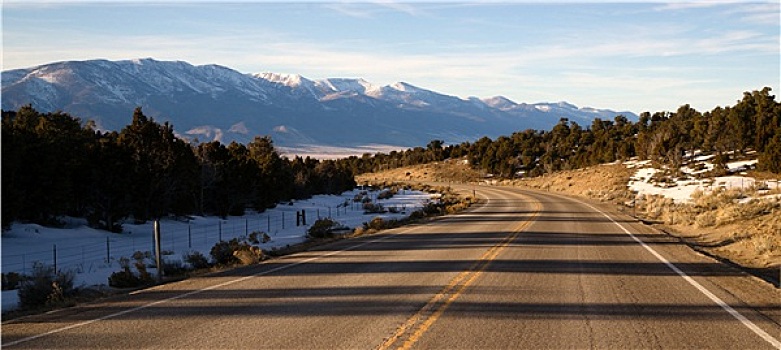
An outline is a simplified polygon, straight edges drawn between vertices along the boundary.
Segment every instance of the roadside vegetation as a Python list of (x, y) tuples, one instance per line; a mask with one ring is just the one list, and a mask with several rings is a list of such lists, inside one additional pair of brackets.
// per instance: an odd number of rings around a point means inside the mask
[(188, 143), (177, 137), (172, 126), (167, 123), (161, 124), (144, 115), (140, 107), (135, 110), (131, 123), (118, 132), (103, 132), (90, 123), (65, 113), (40, 113), (28, 105), (15, 112), (2, 112), (2, 222), (4, 229), (14, 222), (30, 222), (48, 226), (62, 226), (64, 216), (86, 218), (92, 227), (121, 233), (125, 222), (137, 223), (169, 216), (203, 215), (232, 216), (243, 215), (248, 208), (260, 213), (282, 201), (308, 198), (317, 194), (337, 194), (355, 188), (352, 172), (335, 161), (296, 157), (289, 159), (279, 155), (269, 137), (257, 137), (246, 145), (234, 142), (228, 145), (218, 142)]
[[(16, 221), (58, 226), (63, 216), (86, 217), (92, 227), (121, 233), (123, 223), (197, 214), (242, 215), (247, 208), (261, 212), (283, 201), (320, 194), (337, 194), (354, 188), (358, 182), (385, 189), (376, 198), (391, 198), (403, 187), (440, 195), (404, 219), (393, 220), (377, 217), (348, 230), (332, 219), (317, 219), (307, 233), (313, 241), (365, 235), (468, 208), (476, 200), (445, 187), (432, 187), (421, 182), (465, 182), (520, 186), (567, 193), (614, 203), (625, 211), (680, 237), (697, 249), (752, 269), (777, 270), (781, 264), (781, 194), (778, 187), (768, 188), (766, 181), (738, 189), (717, 187), (692, 193), (684, 202), (657, 194), (643, 194), (629, 186), (639, 171), (632, 162), (648, 162), (655, 170), (653, 182), (660, 187), (674, 187), (683, 181), (709, 179), (732, 174), (731, 163), (753, 157), (753, 165), (737, 172), (752, 171), (756, 178), (777, 181), (781, 172), (781, 106), (767, 88), (747, 93), (732, 107), (718, 107), (703, 114), (684, 104), (675, 112), (642, 113), (637, 123), (620, 116), (611, 121), (596, 119), (586, 128), (564, 118), (550, 131), (526, 130), (492, 140), (488, 138), (447, 146), (443, 140), (432, 140), (425, 148), (325, 161), (279, 156), (269, 137), (258, 137), (247, 145), (235, 143), (226, 146), (218, 142), (189, 144), (176, 137), (172, 125), (156, 123), (137, 109), (130, 124), (119, 132), (104, 132), (65, 113), (40, 113), (28, 106), (2, 115), (2, 224), (6, 227)], [(259, 231), (252, 236), (216, 243), (208, 257), (196, 252), (183, 256), (183, 262), (163, 261), (161, 267), (171, 276), (217, 267), (254, 264), (270, 256), (307, 248), (309, 244), (267, 253), (257, 246), (268, 235)], [(42, 265), (30, 276), (3, 274), (3, 285), (17, 285), (31, 294), (23, 299), (34, 305), (54, 305), (68, 300), (75, 293), (70, 275)], [(154, 267), (147, 252), (140, 252), (122, 260), (121, 269), (109, 278), (111, 287), (132, 288), (153, 283), (147, 269)], [(385, 206), (362, 195), (354, 198), (368, 215), (403, 210)], [(691, 157), (697, 153), (709, 156), (707, 164), (693, 164)]]
[[(760, 91), (746, 92), (735, 106), (721, 107), (702, 113), (686, 105), (673, 112), (641, 113), (639, 121), (632, 123), (619, 116), (613, 121), (594, 120), (590, 128), (583, 129), (576, 123), (564, 119), (550, 131), (528, 130), (492, 140), (485, 138), (476, 142), (442, 147), (441, 143), (433, 142), (425, 149), (421, 148), (395, 153), (346, 160), (359, 172), (367, 171), (357, 177), (358, 181), (392, 181), (465, 182), (528, 187), (548, 191), (565, 193), (616, 204), (623, 211), (680, 238), (695, 249), (753, 270), (776, 281), (781, 263), (781, 191), (778, 187), (781, 179), (781, 106), (766, 87)], [(637, 178), (643, 170), (652, 170), (646, 180)], [(636, 186), (640, 181), (657, 191), (648, 191)]]

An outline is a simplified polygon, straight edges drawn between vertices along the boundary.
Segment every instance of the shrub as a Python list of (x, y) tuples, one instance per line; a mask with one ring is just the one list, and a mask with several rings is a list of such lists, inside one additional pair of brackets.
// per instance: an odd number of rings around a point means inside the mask
[(10, 272), (8, 273), (2, 273), (2, 290), (12, 290), (17, 289), (20, 283), (25, 277), (25, 276), (15, 272)]
[(380, 191), (382, 192), (378, 193), (377, 198), (378, 200), (382, 200), (391, 199), (396, 193), (396, 191), (392, 189), (387, 189), (389, 190)]
[(201, 269), (208, 268), (211, 266), (208, 260), (202, 253), (197, 251), (192, 252), (183, 254), (182, 260), (193, 268), (196, 269)]
[(136, 287), (142, 285), (141, 279), (132, 272), (129, 268), (113, 273), (109, 276), (108, 281), (109, 286), (117, 288), (129, 288)]
[(252, 244), (257, 244), (270, 242), (271, 238), (267, 233), (259, 231), (254, 231), (249, 234), (247, 241)]
[[(247, 264), (259, 261), (262, 257), (262, 252), (258, 247), (252, 246), (245, 241), (240, 241), (236, 238), (234, 238), (229, 241), (221, 241), (213, 246), (210, 252), (215, 264), (222, 265), (232, 265), (240, 263)], [(248, 259), (251, 256), (255, 257)]]
[(213, 246), (210, 251), (210, 254), (214, 263), (218, 265), (231, 265), (236, 263), (237, 261), (233, 255), (233, 249), (229, 241), (220, 241)]
[(409, 217), (410, 220), (418, 220), (424, 218), (426, 215), (424, 211), (422, 210), (417, 210), (413, 212), (412, 212)]
[(256, 264), (261, 260), (263, 255), (259, 247), (246, 245), (247, 249), (240, 248), (240, 249), (234, 251), (233, 254), (235, 258), (240, 264), (245, 265)]
[(366, 223), (364, 223), (364, 226), (367, 230), (371, 229), (379, 231), (380, 230), (384, 229), (386, 225), (385, 220), (379, 217), (374, 217), (370, 222)]
[(386, 211), (383, 205), (379, 204), (369, 203), (365, 203), (363, 204), (364, 214), (376, 214), (385, 213)]
[(18, 296), (22, 307), (35, 307), (60, 303), (64, 301), (66, 297), (71, 296), (74, 292), (73, 284), (75, 275), (72, 271), (62, 272), (55, 271), (53, 267), (45, 265), (41, 263), (35, 263), (33, 267), (33, 271), (29, 278), (19, 282)]
[(162, 263), (162, 271), (165, 276), (179, 276), (184, 275), (187, 271), (182, 261), (178, 260), (164, 260)]
[(308, 230), (308, 236), (315, 238), (323, 238), (327, 237), (331, 235), (332, 231), (339, 224), (335, 220), (328, 218), (323, 218), (317, 220)]
[(133, 256), (136, 260), (134, 265), (138, 271), (138, 275), (130, 270), (130, 259), (123, 257), (118, 260), (122, 269), (123, 270), (112, 273), (108, 279), (109, 286), (120, 288), (129, 288), (136, 287), (152, 283), (153, 279), (146, 269), (146, 266), (144, 262), (145, 257), (145, 253), (138, 251), (133, 254)]
[(441, 215), (444, 213), (442, 204), (433, 202), (428, 202), (422, 209), (423, 213), (427, 216)]
[(778, 241), (770, 235), (759, 235), (752, 240), (752, 244), (757, 254), (761, 255), (766, 254), (770, 254), (773, 252), (778, 250), (779, 246)]
[(377, 231), (399, 227), (404, 222), (396, 220), (386, 220), (380, 217), (376, 217), (369, 222), (363, 224), (364, 230), (368, 231), (372, 230)]
[(715, 226), (717, 221), (716, 217), (716, 213), (713, 211), (706, 211), (696, 216), (695, 221), (698, 227), (704, 228), (709, 227)]

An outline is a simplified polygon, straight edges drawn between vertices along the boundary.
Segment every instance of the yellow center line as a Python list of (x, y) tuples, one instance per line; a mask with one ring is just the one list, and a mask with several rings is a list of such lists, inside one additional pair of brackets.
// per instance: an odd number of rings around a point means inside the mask
[(442, 290), (429, 300), (427, 304), (398, 328), (394, 334), (379, 346), (377, 350), (388, 350), (417, 324), (420, 324), (398, 349), (410, 349), (420, 338), (441, 316), (445, 311), (463, 292), (487, 267), (526, 227), (530, 225), (539, 214), (541, 206), (540, 202), (535, 202), (535, 207), (531, 216), (525, 221), (517, 225), (509, 236), (496, 245), (487, 250), (470, 268), (460, 273), (449, 282)]

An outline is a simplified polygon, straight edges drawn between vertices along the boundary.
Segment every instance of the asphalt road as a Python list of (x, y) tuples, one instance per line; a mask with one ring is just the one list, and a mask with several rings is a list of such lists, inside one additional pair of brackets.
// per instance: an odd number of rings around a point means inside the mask
[(781, 292), (769, 284), (693, 251), (671, 238), (598, 205), (551, 194), (493, 187), (476, 187), (485, 203), (463, 214), (356, 239), (345, 240), (257, 265), (159, 286), (129, 295), (2, 323), (2, 348), (113, 348), (156, 349), (167, 348), (382, 349), (401, 348), (476, 349), (694, 348), (763, 349), (781, 348)]

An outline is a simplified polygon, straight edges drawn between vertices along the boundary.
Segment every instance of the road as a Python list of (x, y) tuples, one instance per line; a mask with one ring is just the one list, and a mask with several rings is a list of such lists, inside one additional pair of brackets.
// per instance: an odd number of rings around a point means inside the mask
[(671, 238), (607, 208), (558, 195), (497, 187), (476, 187), (484, 203), (465, 213), (350, 240), (344, 240), (260, 264), (159, 286), (128, 295), (2, 323), (2, 348), (121, 348), (144, 349), (177, 348), (197, 349), (258, 348), (291, 349), (406, 349), (410, 348), (475, 349), (697, 348), (764, 349), (781, 348), (781, 293), (771, 285), (695, 252)]

